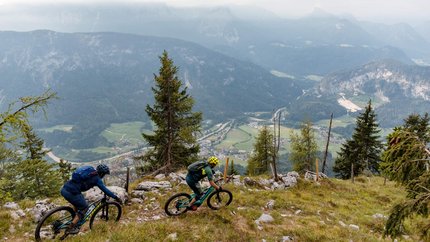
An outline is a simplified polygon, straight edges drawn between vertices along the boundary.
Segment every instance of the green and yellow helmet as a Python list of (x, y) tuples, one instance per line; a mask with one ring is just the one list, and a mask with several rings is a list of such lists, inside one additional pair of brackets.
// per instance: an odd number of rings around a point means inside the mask
[(218, 158), (214, 156), (212, 156), (208, 158), (208, 164), (212, 166), (213, 167), (217, 166), (219, 163), (220, 163)]

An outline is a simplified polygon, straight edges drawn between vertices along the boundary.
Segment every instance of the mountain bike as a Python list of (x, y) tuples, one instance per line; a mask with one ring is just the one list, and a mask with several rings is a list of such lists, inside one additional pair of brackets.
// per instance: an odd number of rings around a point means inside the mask
[[(227, 206), (232, 202), (233, 196), (231, 192), (223, 188), (217, 191), (211, 186), (203, 190), (203, 194), (200, 199), (194, 202), (193, 205), (200, 206), (204, 201), (207, 197), (207, 203), (208, 207), (214, 210), (217, 210), (223, 207)], [(177, 216), (184, 213), (188, 211), (187, 207), (196, 195), (195, 193), (190, 194), (186, 193), (178, 193), (169, 198), (165, 204), (164, 209), (167, 215), (172, 216)], [(223, 178), (214, 181), (218, 184)], [(228, 182), (233, 176), (229, 176), (226, 182)]]
[[(68, 236), (67, 229), (75, 216), (75, 212), (73, 208), (69, 206), (60, 206), (49, 211), (38, 223), (35, 232), (35, 240), (38, 241), (53, 239), (55, 239), (58, 235), (60, 240), (64, 239)], [(75, 225), (80, 227), (86, 223), (86, 221), (90, 220), (89, 228), (93, 229), (104, 222), (111, 221), (117, 221), (120, 219), (122, 212), (122, 208), (120, 203), (112, 201), (108, 201), (108, 198), (105, 193), (104, 197), (97, 201), (90, 204), (83, 218)], [(63, 230), (64, 234), (61, 237), (60, 235)]]

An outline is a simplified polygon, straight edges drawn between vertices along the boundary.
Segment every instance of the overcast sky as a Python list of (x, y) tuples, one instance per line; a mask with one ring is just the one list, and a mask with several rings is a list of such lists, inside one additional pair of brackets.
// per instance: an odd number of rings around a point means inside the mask
[(234, 4), (237, 5), (246, 5), (255, 6), (269, 10), (283, 17), (297, 17), (305, 15), (311, 12), (315, 8), (320, 8), (328, 12), (336, 14), (351, 14), (360, 20), (370, 20), (382, 22), (399, 22), (406, 21), (410, 22), (423, 21), (430, 21), (430, 0), (166, 0), (112, 0), (108, 1), (104, 0), (0, 0), (0, 9), (4, 4), (25, 3), (58, 3), (62, 2), (77, 3), (96, 3), (117, 2), (122, 3), (127, 2), (163, 2), (173, 6), (214, 6)]

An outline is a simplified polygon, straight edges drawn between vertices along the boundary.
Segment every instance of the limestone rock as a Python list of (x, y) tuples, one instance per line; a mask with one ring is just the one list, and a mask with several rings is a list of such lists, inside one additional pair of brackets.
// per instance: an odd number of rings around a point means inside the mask
[(266, 205), (265, 207), (270, 210), (272, 210), (274, 208), (275, 204), (275, 200), (269, 200)]
[(149, 181), (145, 181), (140, 183), (139, 183), (136, 189), (137, 190), (151, 191), (154, 190), (170, 188), (172, 187), (171, 183), (168, 181), (161, 181), (157, 182)]
[(283, 236), (281, 241), (283, 242), (294, 241), (293, 237), (289, 236)]
[(130, 200), (131, 202), (132, 203), (142, 204), (144, 202), (143, 199), (137, 198), (133, 198)]
[(133, 190), (131, 193), (131, 197), (136, 198), (144, 199), (146, 197), (145, 193), (147, 192), (140, 190)]
[(274, 218), (269, 214), (263, 213), (256, 221), (257, 224), (264, 223), (269, 223), (274, 221)]
[(162, 180), (166, 178), (167, 177), (163, 174), (159, 174), (155, 176), (155, 179), (160, 180)]
[[(98, 187), (94, 187), (84, 193), (85, 198), (90, 202), (94, 202), (99, 200), (99, 199), (103, 198), (104, 194)], [(126, 202), (128, 199), (128, 195), (125, 189), (121, 187), (115, 186), (106, 187), (115, 194), (124, 202)]]
[(56, 207), (56, 205), (50, 202), (49, 199), (46, 199), (42, 200), (37, 200), (35, 206), (31, 209), (30, 210), (32, 216), (35, 222), (39, 222), (46, 213), (50, 210)]
[(15, 202), (8, 202), (4, 204), (3, 207), (7, 209), (16, 210), (20, 209), (19, 208), (19, 205)]
[(358, 225), (350, 224), (349, 227), (351, 229), (357, 231), (359, 230), (359, 226)]

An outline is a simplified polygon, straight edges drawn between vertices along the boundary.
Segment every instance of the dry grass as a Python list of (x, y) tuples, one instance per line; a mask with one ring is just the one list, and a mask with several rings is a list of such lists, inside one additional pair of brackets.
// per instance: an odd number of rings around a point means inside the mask
[[(378, 177), (372, 178), (360, 178), (354, 185), (349, 181), (344, 181), (333, 179), (322, 181), (319, 185), (312, 182), (301, 181), (295, 188), (283, 191), (269, 191), (243, 187), (224, 186), (233, 192), (234, 196), (232, 204), (225, 209), (214, 211), (210, 209), (204, 204), (195, 212), (189, 212), (178, 217), (166, 217), (162, 209), (169, 196), (180, 191), (189, 191), (185, 185), (177, 186), (172, 190), (163, 195), (154, 193), (149, 195), (144, 204), (128, 206), (124, 207), (124, 215), (120, 223), (107, 225), (97, 231), (87, 231), (85, 234), (68, 238), (66, 241), (170, 241), (174, 238), (178, 241), (263, 241), (281, 241), (283, 236), (291, 236), (297, 241), (392, 241), (382, 236), (385, 220), (372, 218), (374, 214), (379, 213), (387, 216), (393, 204), (403, 199), (405, 194), (403, 190), (392, 183), (383, 184), (383, 179)], [(13, 236), (7, 231), (2, 231), (1, 236), (7, 236), (11, 241), (29, 239), (23, 235), (28, 231), (32, 235), (35, 225), (30, 222), (24, 222), (21, 228)], [(415, 219), (408, 221), (406, 229), (411, 241), (419, 241), (418, 232), (413, 224), (423, 220)], [(261, 231), (254, 221), (264, 213), (269, 213), (274, 219), (273, 223), (262, 224)], [(268, 210), (264, 207), (269, 200), (275, 200), (274, 209)], [(9, 219), (1, 209), (0, 216), (2, 222)], [(350, 224), (360, 226), (358, 231), (351, 229)]]

